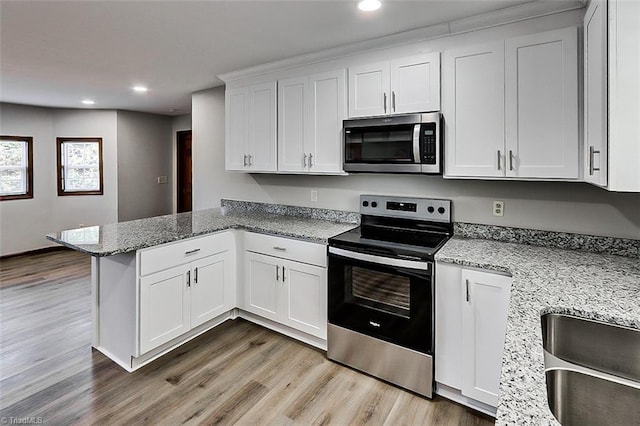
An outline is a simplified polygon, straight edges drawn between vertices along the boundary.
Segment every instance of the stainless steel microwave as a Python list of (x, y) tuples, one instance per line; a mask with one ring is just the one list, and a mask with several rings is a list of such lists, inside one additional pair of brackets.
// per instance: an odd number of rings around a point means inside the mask
[(442, 132), (442, 115), (438, 111), (429, 113), (412, 114), (384, 117), (344, 120), (343, 124), (344, 132), (344, 171), (349, 172), (413, 173), (436, 174), (441, 174)]

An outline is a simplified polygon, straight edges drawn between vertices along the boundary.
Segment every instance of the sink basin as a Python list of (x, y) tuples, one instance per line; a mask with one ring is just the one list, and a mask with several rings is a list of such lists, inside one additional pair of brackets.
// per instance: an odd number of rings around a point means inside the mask
[(591, 426), (640, 425), (640, 331), (633, 329), (562, 314), (546, 314), (541, 316), (548, 402), (550, 410), (563, 426)]
[(551, 354), (565, 361), (633, 380), (640, 381), (640, 331), (638, 330), (562, 314), (544, 314), (542, 318), (542, 332), (544, 349)]
[(640, 388), (635, 388), (604, 379), (570, 370), (558, 369), (546, 371), (547, 391), (549, 406), (556, 419), (564, 426), (587, 426), (640, 425)]

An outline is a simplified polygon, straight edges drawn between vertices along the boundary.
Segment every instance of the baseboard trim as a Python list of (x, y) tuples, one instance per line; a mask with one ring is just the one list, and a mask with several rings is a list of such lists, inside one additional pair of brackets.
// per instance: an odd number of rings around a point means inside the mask
[(35, 255), (59, 251), (73, 251), (73, 249), (67, 247), (59, 246), (50, 246), (52, 247), (47, 247), (15, 253), (0, 256), (0, 260), (4, 260), (6, 259), (20, 256)]

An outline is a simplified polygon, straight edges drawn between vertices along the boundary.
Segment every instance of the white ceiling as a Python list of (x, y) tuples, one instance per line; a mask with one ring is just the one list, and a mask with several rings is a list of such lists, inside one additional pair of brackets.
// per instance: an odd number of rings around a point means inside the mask
[[(355, 0), (223, 1), (50, 1), (2, 0), (0, 4), (0, 101), (52, 107), (83, 107), (80, 101), (86, 98), (95, 100), (94, 108), (123, 109), (172, 115), (188, 113), (191, 107), (190, 96), (192, 92), (223, 84), (216, 75), (289, 57), (454, 20), (522, 3), (530, 0), (424, 0), (418, 1), (386, 0), (379, 11), (367, 14), (357, 9)], [(132, 93), (131, 86), (142, 83), (150, 88), (147, 94)]]

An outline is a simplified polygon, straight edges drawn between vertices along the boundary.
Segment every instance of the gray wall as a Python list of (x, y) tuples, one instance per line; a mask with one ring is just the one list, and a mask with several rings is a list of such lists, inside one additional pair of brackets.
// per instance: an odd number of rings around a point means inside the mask
[[(626, 193), (611, 193), (584, 183), (459, 180), (449, 180), (434, 176), (372, 175), (328, 176), (270, 175), (224, 172), (224, 88), (215, 88), (210, 90), (194, 93), (192, 100), (194, 171), (194, 210), (219, 206), (220, 198), (225, 198), (357, 211), (359, 195), (365, 193), (444, 198), (453, 200), (455, 221), (490, 224), (640, 239), (640, 194)], [(492, 200), (505, 200), (505, 217), (494, 217), (491, 210)], [(310, 202), (310, 189), (318, 190), (318, 202)]]
[[(118, 221), (124, 221), (172, 213), (173, 207), (173, 182), (174, 178), (172, 148), (172, 117), (144, 113), (124, 111), (117, 112), (118, 164)], [(167, 176), (167, 184), (158, 184), (156, 179), (160, 176)]]
[[(45, 238), (45, 234), (61, 230), (116, 222), (118, 205), (117, 190), (118, 186), (116, 124), (116, 111), (69, 109), (55, 109), (0, 103), (0, 133), (4, 135), (25, 136), (33, 136), (34, 182), (34, 194), (32, 199), (1, 201), (0, 206), (0, 255), (7, 255), (54, 245)], [(56, 137), (103, 137), (104, 195), (57, 196), (56, 177)]]

